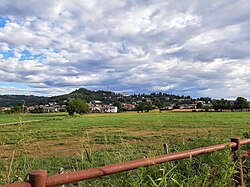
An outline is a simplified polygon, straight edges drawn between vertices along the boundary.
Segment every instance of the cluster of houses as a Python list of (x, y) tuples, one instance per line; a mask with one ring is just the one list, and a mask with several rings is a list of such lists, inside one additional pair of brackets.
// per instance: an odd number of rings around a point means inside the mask
[[(25, 109), (30, 112), (37, 111), (42, 113), (59, 112), (65, 112), (66, 110), (66, 105), (59, 105), (59, 104), (55, 102), (53, 102), (46, 104), (42, 105), (30, 106), (25, 106)], [(107, 105), (104, 104), (100, 101), (95, 101), (88, 103), (89, 107), (89, 112), (108, 113), (117, 113), (118, 111), (118, 107), (116, 106), (111, 105), (113, 104)], [(0, 107), (0, 112), (4, 112), (9, 111), (13, 109), (13, 107)], [(132, 108), (135, 108), (135, 106), (132, 106)]]
[(89, 111), (95, 113), (93, 112), (108, 113), (116, 113), (118, 112), (118, 108), (117, 106), (109, 105), (105, 105), (100, 101), (95, 101), (88, 103), (89, 107)]
[(0, 112), (10, 111), (11, 109), (11, 107), (0, 107)]
[[(27, 111), (31, 112), (35, 110), (39, 110), (41, 113), (58, 112), (65, 112), (66, 110), (66, 105), (60, 105), (56, 103), (48, 103), (48, 104), (32, 106), (23, 106)], [(3, 112), (10, 111), (16, 107), (0, 107), (0, 112)]]
[(59, 105), (59, 104), (55, 102), (52, 102), (44, 105), (30, 106), (27, 107), (28, 112), (29, 111), (34, 111), (35, 109), (39, 109), (42, 110), (40, 111), (44, 113), (57, 112), (64, 112), (66, 111), (66, 107), (65, 103), (64, 105)]
[(208, 101), (209, 102), (201, 101), (195, 101), (195, 103), (191, 104), (182, 104), (178, 105), (174, 104), (170, 104), (162, 109), (170, 110), (177, 109), (175, 108), (182, 109), (197, 109), (197, 104), (200, 103), (203, 105), (201, 106), (205, 106), (212, 107), (212, 103)]

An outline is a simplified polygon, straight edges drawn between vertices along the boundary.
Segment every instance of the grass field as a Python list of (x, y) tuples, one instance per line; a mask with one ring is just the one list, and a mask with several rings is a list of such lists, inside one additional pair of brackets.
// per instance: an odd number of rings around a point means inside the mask
[[(231, 113), (222, 112), (220, 113), (149, 113), (91, 114), (74, 117), (69, 117), (65, 114), (20, 114), (14, 115), (0, 114), (0, 123), (6, 123), (18, 121), (40, 120), (39, 122), (25, 123), (12, 126), (0, 126), (0, 184), (3, 184), (19, 180), (20, 178), (24, 179), (27, 173), (33, 169), (47, 169), (50, 174), (55, 174), (60, 167), (65, 170), (82, 169), (135, 159), (163, 154), (162, 143), (168, 143), (171, 152), (216, 144), (224, 142), (228, 142), (230, 137), (241, 136), (250, 129), (250, 113)], [(146, 168), (115, 175), (101, 179), (91, 180), (83, 183), (84, 186), (156, 186), (160, 183), (159, 186), (179, 186), (190, 183), (190, 185), (197, 182), (197, 186), (209, 186), (217, 184), (221, 181), (228, 185), (225, 181), (230, 182), (233, 171), (233, 166), (228, 160), (228, 151), (220, 152), (209, 155), (211, 156), (201, 156), (196, 159), (171, 163), (154, 167)], [(204, 169), (197, 174), (197, 168), (191, 165), (197, 164)], [(220, 173), (215, 170), (223, 167), (227, 168), (224, 172)], [(168, 173), (168, 170), (176, 167), (176, 172)], [(189, 167), (187, 173), (183, 172), (183, 167)], [(159, 178), (164, 178), (164, 182), (159, 183)], [(222, 160), (217, 158), (222, 156)], [(127, 178), (124, 183), (124, 178)]]
[(55, 114), (56, 113), (40, 114), (32, 114), (26, 113), (12, 114), (8, 114), (0, 113), (0, 124), (3, 124), (17, 122), (21, 122), (33, 120), (43, 120), (43, 121), (47, 119), (49, 120), (53, 118), (53, 119), (58, 118), (60, 118), (67, 115), (65, 113), (61, 113)]

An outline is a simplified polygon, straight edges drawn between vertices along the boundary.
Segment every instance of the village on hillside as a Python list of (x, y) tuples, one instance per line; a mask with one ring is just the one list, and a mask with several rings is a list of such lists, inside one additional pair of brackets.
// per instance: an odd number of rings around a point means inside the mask
[[(118, 101), (107, 103), (105, 103), (99, 100), (94, 100), (87, 103), (88, 107), (88, 113), (115, 113), (128, 111), (147, 112), (150, 110), (157, 109), (161, 112), (163, 111), (184, 112), (199, 112), (228, 111), (250, 111), (249, 104), (245, 98), (239, 97), (243, 102), (242, 106), (236, 107), (234, 101), (228, 101), (224, 99), (217, 100), (209, 98), (193, 99), (189, 97), (182, 97), (172, 98), (166, 95), (164, 98), (165, 101), (160, 101), (153, 98), (151, 93), (151, 95), (144, 95), (140, 97), (136, 96), (138, 100), (134, 100), (134, 98), (132, 102), (122, 102)], [(25, 102), (19, 106), (0, 107), (0, 112), (11, 113), (16, 110), (24, 110), (31, 113), (43, 113), (66, 112), (67, 110), (68, 100), (64, 100), (60, 102), (49, 102), (44, 104), (36, 105), (25, 105)], [(131, 97), (130, 95), (125, 97)]]

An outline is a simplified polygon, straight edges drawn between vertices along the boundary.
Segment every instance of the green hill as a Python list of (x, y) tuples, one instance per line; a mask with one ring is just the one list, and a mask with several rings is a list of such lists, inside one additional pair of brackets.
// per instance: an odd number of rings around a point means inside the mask
[[(160, 107), (168, 105), (169, 103), (182, 104), (188, 104), (193, 103), (194, 99), (189, 96), (181, 96), (158, 92), (160, 93), (143, 94), (121, 95), (123, 94), (116, 93), (109, 91), (100, 90), (96, 91), (92, 91), (84, 88), (80, 88), (70, 93), (56, 96), (49, 97), (45, 97), (30, 95), (31, 96), (23, 95), (0, 95), (0, 107), (20, 106), (20, 105), (24, 104), (27, 106), (32, 106), (36, 105), (45, 104), (49, 102), (56, 102), (60, 104), (64, 103), (71, 98), (80, 98), (86, 101), (86, 102), (90, 102), (96, 100), (102, 101), (105, 104), (113, 103), (116, 101), (123, 103), (136, 103), (141, 101), (145, 102), (146, 101), (151, 101), (155, 105)], [(211, 101), (211, 98), (196, 98), (205, 101)]]

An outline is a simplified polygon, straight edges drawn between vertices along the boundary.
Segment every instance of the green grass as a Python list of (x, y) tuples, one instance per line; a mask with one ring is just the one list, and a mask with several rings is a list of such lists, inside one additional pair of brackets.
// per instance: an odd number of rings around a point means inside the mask
[(24, 113), (14, 114), (10, 114), (0, 113), (0, 124), (3, 124), (16, 122), (20, 122), (32, 120), (44, 120), (54, 118), (61, 118), (66, 116), (66, 113), (53, 113), (35, 114)]
[[(34, 115), (30, 114), (21, 119), (22, 121), (38, 119), (43, 121), (14, 126), (5, 126), (0, 128), (0, 140), (1, 144), (14, 144), (23, 139), (23, 135), (33, 141), (36, 141), (75, 137), (87, 136), (86, 133), (93, 139), (99, 139), (105, 136), (119, 136), (130, 139), (136, 138), (149, 139), (157, 139), (160, 137), (177, 138), (181, 138), (205, 136), (219, 136), (222, 138), (229, 138), (232, 136), (240, 136), (250, 128), (250, 113), (150, 113), (148, 114), (119, 114), (107, 115), (103, 114), (97, 115), (85, 115), (78, 117), (62, 117), (65, 115), (46, 114)], [(21, 117), (18, 115), (1, 115), (1, 119), (2, 123), (9, 122), (11, 117), (14, 119)], [(151, 132), (153, 136), (147, 136)]]
[[(21, 114), (0, 114), (0, 123), (5, 123), (17, 121), (40, 120), (42, 121), (12, 126), (0, 126), (0, 184), (3, 184), (16, 181), (20, 178), (24, 179), (27, 173), (33, 169), (47, 169), (50, 175), (54, 175), (61, 166), (66, 171), (77, 169), (83, 169), (146, 157), (156, 156), (164, 153), (162, 143), (168, 143), (171, 152), (228, 142), (230, 137), (241, 136), (246, 132), (249, 132), (250, 122), (250, 113), (232, 113), (148, 113), (142, 114), (132, 113), (110, 114), (92, 114), (73, 117), (66, 116), (65, 114), (29, 114), (25, 115)], [(219, 186), (215, 184), (221, 184), (220, 186), (229, 186), (234, 170), (234, 166), (229, 160), (230, 150), (224, 151), (198, 157), (147, 168), (143, 168), (136, 170), (98, 179), (81, 182), (85, 186), (201, 186)], [(10, 161), (14, 152), (13, 162)]]

